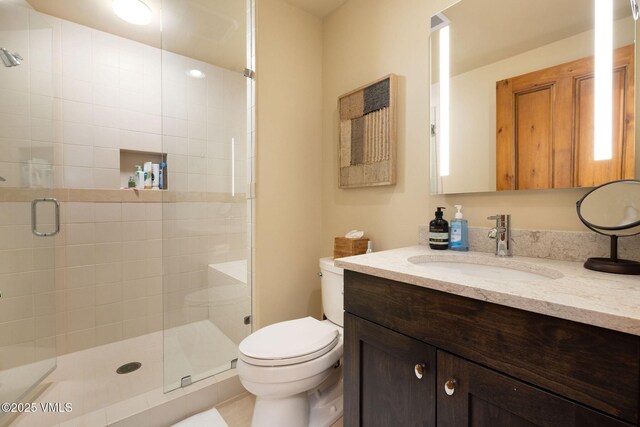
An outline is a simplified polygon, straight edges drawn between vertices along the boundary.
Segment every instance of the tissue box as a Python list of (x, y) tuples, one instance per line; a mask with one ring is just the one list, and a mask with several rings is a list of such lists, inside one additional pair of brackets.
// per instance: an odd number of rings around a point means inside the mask
[(338, 258), (362, 254), (366, 253), (367, 248), (369, 239), (364, 237), (359, 239), (351, 239), (343, 237), (335, 237), (334, 244), (334, 258)]

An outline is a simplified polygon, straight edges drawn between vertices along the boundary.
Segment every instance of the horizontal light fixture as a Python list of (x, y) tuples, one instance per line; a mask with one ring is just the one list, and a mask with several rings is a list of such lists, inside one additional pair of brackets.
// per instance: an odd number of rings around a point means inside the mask
[(117, 16), (125, 21), (135, 25), (146, 25), (151, 22), (152, 12), (150, 8), (141, 0), (113, 0), (113, 9)]
[(188, 75), (193, 78), (200, 79), (206, 77), (206, 74), (200, 70), (196, 69), (192, 69), (187, 71), (187, 75)]

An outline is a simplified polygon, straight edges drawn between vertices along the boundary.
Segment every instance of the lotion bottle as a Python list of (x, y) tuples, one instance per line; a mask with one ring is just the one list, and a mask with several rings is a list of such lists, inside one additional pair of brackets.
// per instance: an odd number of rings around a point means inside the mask
[(135, 188), (138, 189), (144, 189), (145, 178), (145, 174), (141, 166), (137, 165), (136, 167), (135, 178)]
[(467, 220), (463, 218), (462, 209), (462, 205), (453, 205), (457, 210), (455, 217), (451, 222), (451, 231), (449, 247), (451, 250), (462, 251), (469, 251), (468, 236), (468, 225)]
[(435, 213), (435, 219), (429, 223), (429, 245), (431, 249), (440, 250), (444, 250), (448, 249), (449, 243), (449, 225), (447, 221), (443, 219), (443, 214), (442, 209), (446, 209), (443, 207), (437, 207), (437, 211)]

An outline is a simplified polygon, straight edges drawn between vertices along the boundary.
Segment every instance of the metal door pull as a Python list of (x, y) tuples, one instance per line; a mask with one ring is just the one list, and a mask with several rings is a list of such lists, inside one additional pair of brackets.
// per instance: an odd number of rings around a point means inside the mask
[[(40, 198), (38, 199), (34, 199), (31, 204), (31, 218), (32, 232), (35, 236), (42, 237), (48, 237), (53, 236), (59, 233), (60, 229), (60, 205), (56, 198)], [(55, 228), (53, 232), (42, 232), (38, 231), (37, 226), (37, 204), (41, 202), (54, 203), (55, 209)]]

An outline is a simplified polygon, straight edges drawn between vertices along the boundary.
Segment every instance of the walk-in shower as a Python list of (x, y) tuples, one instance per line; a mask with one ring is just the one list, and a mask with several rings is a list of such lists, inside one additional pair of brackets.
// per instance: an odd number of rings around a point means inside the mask
[[(180, 399), (197, 389), (221, 399), (240, 389), (232, 370), (237, 354), (237, 345), (251, 330), (251, 268), (252, 198), (244, 191), (251, 182), (255, 135), (252, 126), (254, 90), (253, 5), (248, 0), (145, 0), (153, 15), (147, 27), (132, 27), (109, 11), (98, 12), (100, 2), (82, 2), (97, 13), (75, 13), (76, 0), (16, 0), (0, 4), (0, 86), (0, 221), (0, 396), (4, 402), (62, 403), (63, 410), (53, 413), (0, 413), (0, 425), (23, 426), (56, 425), (71, 419), (86, 425), (109, 425)], [(163, 166), (169, 188), (127, 189), (129, 179), (145, 164)], [(32, 234), (31, 207), (34, 199), (58, 200), (60, 217), (50, 203), (35, 204), (38, 236)], [(186, 408), (206, 399), (187, 399), (169, 413), (178, 418)], [(58, 225), (61, 232), (55, 236), (44, 236)]]

